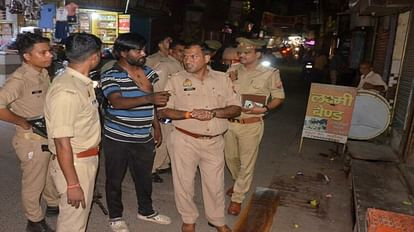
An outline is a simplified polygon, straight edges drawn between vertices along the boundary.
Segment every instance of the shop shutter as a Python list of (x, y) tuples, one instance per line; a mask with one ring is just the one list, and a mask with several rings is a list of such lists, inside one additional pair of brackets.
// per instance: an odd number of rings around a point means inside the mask
[(414, 69), (414, 24), (412, 19), (411, 22), (410, 29), (409, 33), (403, 63), (398, 92), (395, 110), (394, 122), (394, 127), (400, 129), (406, 130), (407, 118), (409, 112), (410, 104), (410, 100), (412, 97), (413, 91)]
[(373, 59), (373, 67), (375, 72), (380, 74), (386, 82), (386, 78), (384, 78), (385, 70), (384, 71), (386, 61), (386, 57), (388, 44), (390, 34), (388, 30), (386, 31), (378, 31), (375, 42), (375, 47)]

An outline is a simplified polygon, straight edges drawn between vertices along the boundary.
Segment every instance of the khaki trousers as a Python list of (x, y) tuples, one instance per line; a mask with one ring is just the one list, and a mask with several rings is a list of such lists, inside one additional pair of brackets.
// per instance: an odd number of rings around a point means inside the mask
[(198, 166), (201, 176), (202, 192), (204, 201), (205, 214), (208, 221), (215, 225), (220, 226), (225, 224), (225, 219), (224, 210), (225, 206), (224, 191), (224, 141), (222, 136), (218, 136), (211, 139), (197, 139), (174, 130), (171, 134), (167, 144), (171, 159), (173, 181), (176, 205), (184, 223), (192, 224), (195, 223), (199, 215), (196, 204), (194, 202), (194, 183)]
[(40, 199), (43, 198), (48, 206), (57, 206), (59, 201), (59, 196), (51, 178), (50, 179), (49, 170), (50, 158), (51, 156), (49, 152), (43, 152), (41, 148), (42, 145), (47, 145), (47, 139), (35, 140), (24, 138), (20, 135), (16, 134), (13, 139), (12, 143), (16, 153), (20, 161), (20, 165), (22, 174), (21, 185), (21, 191), (22, 203), (25, 214), (29, 221), (38, 222), (45, 218), (41, 206)]
[(165, 169), (169, 167), (170, 160), (167, 148), (167, 141), (170, 135), (174, 128), (174, 127), (171, 123), (167, 124), (160, 123), (162, 136), (163, 140), (162, 144), (158, 147), (157, 146), (156, 150), (152, 172), (153, 173), (154, 173), (159, 169)]
[(85, 197), (86, 208), (84, 210), (81, 206), (77, 209), (67, 203), (67, 196), (66, 192), (67, 188), (67, 183), (59, 164), (57, 158), (53, 158), (51, 166), (51, 175), (58, 191), (60, 195), (59, 207), (60, 211), (57, 221), (56, 232), (85, 232), (93, 198), (94, 187), (98, 164), (98, 156), (91, 156), (93, 157), (79, 158), (74, 157), (74, 163), (76, 172)]
[(259, 147), (262, 137), (263, 137), (264, 125), (263, 121), (249, 124), (229, 123), (229, 129), (224, 136), (225, 140), (225, 156), (227, 167), (228, 167), (235, 182), (234, 183), (233, 192), (231, 200), (232, 202), (242, 203), (246, 194), (249, 190), (252, 182), (255, 165), (257, 159)]

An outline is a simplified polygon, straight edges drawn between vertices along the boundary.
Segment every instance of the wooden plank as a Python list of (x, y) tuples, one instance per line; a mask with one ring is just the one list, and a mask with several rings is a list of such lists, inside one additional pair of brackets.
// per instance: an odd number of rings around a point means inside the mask
[(273, 218), (276, 212), (279, 201), (279, 194), (277, 190), (266, 188), (261, 187), (257, 187), (246, 208), (243, 210), (239, 219), (236, 223), (233, 229), (233, 232), (269, 232), (271, 229), (273, 221)]

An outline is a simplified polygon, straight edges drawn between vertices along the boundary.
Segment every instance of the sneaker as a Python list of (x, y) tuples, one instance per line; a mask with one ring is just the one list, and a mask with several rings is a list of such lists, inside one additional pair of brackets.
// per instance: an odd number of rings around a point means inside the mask
[(137, 218), (143, 220), (156, 223), (159, 224), (167, 225), (171, 223), (171, 219), (168, 216), (162, 215), (157, 212), (156, 212), (151, 215), (147, 216), (142, 215), (138, 213), (137, 216)]
[(117, 220), (115, 221), (110, 221), (110, 227), (113, 232), (129, 232), (128, 226), (127, 225), (125, 221), (123, 220)]

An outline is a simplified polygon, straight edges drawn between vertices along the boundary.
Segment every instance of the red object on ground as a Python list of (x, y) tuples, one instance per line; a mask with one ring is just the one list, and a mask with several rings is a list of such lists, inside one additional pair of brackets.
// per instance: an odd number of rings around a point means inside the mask
[(368, 208), (367, 213), (367, 232), (414, 232), (414, 216), (386, 211), (372, 208)]

